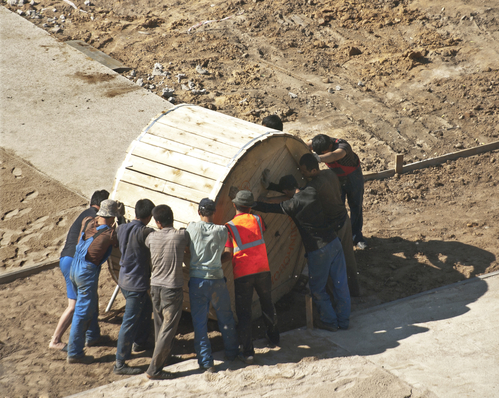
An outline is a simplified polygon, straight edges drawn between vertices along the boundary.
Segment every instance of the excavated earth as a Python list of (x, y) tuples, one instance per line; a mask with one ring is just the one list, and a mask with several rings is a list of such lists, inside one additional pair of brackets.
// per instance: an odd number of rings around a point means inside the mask
[[(340, 1), (293, 0), (245, 1), (91, 0), (85, 5), (82, 0), (69, 1), (35, 0), (33, 4), (3, 5), (20, 14), (61, 41), (82, 40), (118, 60), (131, 69), (121, 73), (138, 84), (177, 103), (193, 103), (259, 124), (268, 114), (277, 114), (283, 119), (285, 131), (306, 140), (319, 133), (347, 139), (359, 155), (365, 174), (393, 168), (395, 154), (403, 154), (407, 164), (498, 141), (499, 109), (499, 7), (493, 0), (405, 1), (360, 0)], [(499, 270), (499, 220), (498, 179), (499, 151), (495, 150), (384, 179), (366, 181), (364, 229), (370, 248), (356, 251), (362, 296), (353, 300), (353, 310), (363, 309), (493, 271)], [(121, 379), (112, 373), (116, 342), (125, 300), (119, 295), (110, 313), (103, 313), (115, 286), (107, 269), (102, 271), (100, 283), (101, 326), (115, 343), (87, 350), (100, 361), (87, 367), (66, 365), (64, 354), (47, 350), (51, 334), (66, 304), (64, 281), (57, 268), (0, 286), (0, 314), (3, 318), (0, 343), (2, 397), (55, 397), (68, 395)], [(86, 203), (81, 197), (50, 179), (13, 154), (0, 150), (0, 253), (2, 273), (49, 261), (56, 261), (70, 224)], [(276, 305), (282, 331), (305, 325), (304, 295), (293, 291)], [(192, 327), (189, 314), (184, 314), (171, 361), (193, 358)], [(151, 352), (133, 356), (130, 365), (147, 366)], [(214, 346), (221, 348), (221, 339), (215, 325), (211, 325)], [(255, 322), (255, 336), (260, 336), (262, 321)]]

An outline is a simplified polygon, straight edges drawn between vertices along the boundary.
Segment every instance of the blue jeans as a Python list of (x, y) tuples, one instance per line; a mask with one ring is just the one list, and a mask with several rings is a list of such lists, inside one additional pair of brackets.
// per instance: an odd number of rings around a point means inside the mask
[(364, 179), (361, 167), (358, 167), (355, 171), (345, 177), (345, 181), (342, 185), (342, 199), (344, 203), (347, 198), (350, 211), (350, 215), (352, 227), (352, 232), (354, 245), (361, 241), (365, 241), (362, 234), (363, 222), (363, 207), (364, 185)]
[(71, 266), (73, 259), (73, 257), (65, 256), (60, 258), (60, 260), (59, 265), (62, 273), (65, 279), (66, 284), (67, 296), (68, 299), (76, 300), (77, 297), (74, 289), (73, 284), (70, 278), (70, 274)]
[(267, 328), (267, 335), (274, 341), (279, 341), (279, 333), (277, 327), (277, 317), (274, 305), (272, 301), (271, 292), (272, 283), (271, 282), (271, 271), (243, 276), (234, 280), (236, 311), (238, 319), (238, 324), (237, 328), (242, 349), (242, 353), (246, 356), (252, 356), (255, 354), (252, 340), (252, 316), (253, 290), (256, 290), (259, 297), (263, 318)]
[(147, 291), (139, 292), (133, 292), (120, 288), (126, 300), (126, 305), (121, 327), (119, 333), (117, 347), (116, 362), (124, 362), (130, 358), (133, 344), (134, 342), (140, 345), (145, 345), (149, 337), (152, 311), (152, 303)]
[[(345, 258), (343, 252), (340, 240), (337, 238), (319, 250), (307, 253), (309, 276), (309, 285), (313, 300), (318, 309), (321, 321), (344, 329), (348, 328), (351, 308), (351, 304), (347, 278)], [(333, 294), (336, 304), (336, 309), (334, 309), (326, 289), (328, 277), (331, 277), (333, 284)]]
[(210, 301), (217, 315), (219, 329), (222, 335), (226, 355), (230, 360), (237, 356), (239, 351), (238, 344), (238, 339), (235, 322), (231, 308), (231, 302), (225, 279), (212, 279), (192, 278), (191, 276), (189, 283), (189, 293), (191, 312), (195, 335), (194, 339), (195, 349), (198, 359), (198, 363), (200, 367), (207, 368), (213, 366), (213, 360), (211, 346), (208, 336), (208, 331), (207, 327), (209, 307), (210, 307)]
[(77, 296), (75, 310), (72, 321), (68, 345), (68, 357), (79, 357), (84, 355), (84, 349), (85, 341), (89, 342), (100, 338), (100, 329), (98, 323), (98, 280), (101, 267), (93, 264), (84, 260), (78, 260), (75, 258), (72, 263), (70, 276)]

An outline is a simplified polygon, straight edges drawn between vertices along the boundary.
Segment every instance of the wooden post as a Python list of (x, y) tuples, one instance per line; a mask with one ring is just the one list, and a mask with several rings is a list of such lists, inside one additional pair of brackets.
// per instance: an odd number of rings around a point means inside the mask
[(403, 170), (403, 154), (396, 154), (395, 157), (395, 173), (397, 174), (401, 174)]
[(313, 310), (312, 299), (311, 295), (307, 294), (305, 297), (306, 311), (306, 321), (307, 329), (314, 329), (313, 322)]

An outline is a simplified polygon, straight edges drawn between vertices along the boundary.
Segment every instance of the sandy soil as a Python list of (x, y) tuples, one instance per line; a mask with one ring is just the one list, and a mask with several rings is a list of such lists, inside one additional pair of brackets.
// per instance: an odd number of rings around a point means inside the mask
[[(198, 104), (257, 123), (266, 115), (277, 112), (285, 122), (285, 131), (306, 139), (320, 132), (348, 139), (361, 158), (365, 172), (380, 171), (393, 166), (393, 154), (402, 152), (407, 163), (498, 140), (499, 71), (497, 23), (499, 10), (493, 2), (452, 0), (438, 3), (430, 1), (228, 1), (99, 1), (87, 6), (80, 0), (73, 3), (86, 12), (78, 11), (63, 1), (44, 1), (9, 8), (42, 16), (31, 21), (62, 40), (83, 40), (133, 68), (135, 75), (128, 78), (142, 81), (160, 96), (165, 87), (174, 89), (174, 101)], [(356, 252), (362, 296), (353, 300), (354, 311), (499, 269), (497, 258), (499, 253), (498, 150), (383, 180), (367, 181), (365, 200), (365, 234), (369, 240), (370, 249)], [(57, 268), (0, 286), (0, 388), (2, 396), (49, 397), (63, 396), (122, 379), (112, 373), (116, 343), (87, 350), (100, 361), (89, 366), (68, 366), (62, 353), (47, 350), (48, 341), (66, 304), (64, 282)], [(20, 159), (0, 149), (0, 253), (2, 273), (48, 261), (56, 261), (71, 222), (86, 204), (86, 200), (40, 173)], [(124, 303), (120, 295), (109, 313), (103, 313), (115, 286), (107, 270), (102, 271), (100, 285), (101, 328), (116, 341)], [(305, 325), (304, 296), (293, 292), (276, 304), (282, 331)], [(172, 361), (193, 357), (192, 332), (189, 316), (185, 314), (177, 340)], [(147, 366), (150, 352), (133, 357), (131, 365)], [(163, 64), (165, 75), (152, 75), (155, 62)], [(220, 338), (213, 324), (213, 345), (220, 348)], [(228, 18), (223, 21), (196, 26), (199, 22)], [(206, 91), (201, 95), (189, 90), (189, 86)], [(197, 65), (209, 73), (196, 72)], [(255, 322), (257, 336), (261, 322)]]

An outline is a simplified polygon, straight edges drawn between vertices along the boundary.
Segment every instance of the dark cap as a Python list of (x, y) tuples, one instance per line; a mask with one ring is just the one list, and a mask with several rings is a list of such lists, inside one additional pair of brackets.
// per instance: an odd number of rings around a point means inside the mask
[(198, 209), (201, 210), (205, 210), (211, 212), (215, 212), (216, 210), (216, 205), (214, 201), (208, 198), (204, 198), (200, 201)]
[(281, 192), (285, 190), (293, 190), (297, 188), (298, 187), (298, 183), (294, 176), (292, 175), (286, 175), (282, 177), (281, 177), (279, 181), (278, 187)]
[(256, 204), (255, 200), (254, 202), (254, 197), (251, 191), (245, 190), (240, 190), (242, 191), (238, 191), (236, 197), (231, 201), (235, 204), (239, 206), (248, 207), (254, 207)]

